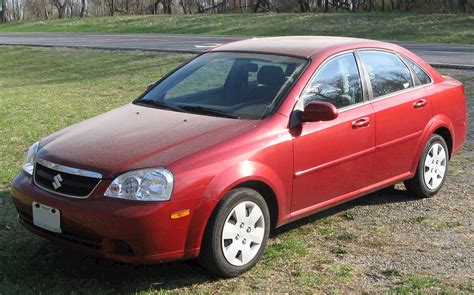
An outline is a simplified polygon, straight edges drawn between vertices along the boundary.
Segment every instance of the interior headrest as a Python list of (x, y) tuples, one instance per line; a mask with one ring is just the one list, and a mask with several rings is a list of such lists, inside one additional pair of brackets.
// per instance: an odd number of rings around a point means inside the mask
[(262, 66), (258, 72), (257, 76), (257, 80), (259, 84), (268, 85), (280, 86), (284, 83), (285, 77), (285, 75), (281, 67), (276, 66), (272, 66), (266, 65), (267, 66)]
[(254, 63), (249, 63), (251, 62), (244, 64), (243, 67), (244, 71), (249, 72), (257, 72), (258, 68), (258, 65)]
[(289, 77), (290, 76), (292, 75), (295, 70), (296, 70), (297, 66), (296, 64), (288, 64), (285, 71), (285, 76)]

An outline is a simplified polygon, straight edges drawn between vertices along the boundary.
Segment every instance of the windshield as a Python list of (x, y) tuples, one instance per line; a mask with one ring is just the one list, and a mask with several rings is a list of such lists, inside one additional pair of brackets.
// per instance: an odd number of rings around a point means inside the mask
[(141, 98), (135, 102), (137, 104), (178, 111), (233, 118), (252, 119), (260, 119), (273, 112), (301, 73), (307, 61), (304, 59), (278, 55), (251, 53), (229, 52), (209, 52), (198, 57), (171, 74), (151, 89)]

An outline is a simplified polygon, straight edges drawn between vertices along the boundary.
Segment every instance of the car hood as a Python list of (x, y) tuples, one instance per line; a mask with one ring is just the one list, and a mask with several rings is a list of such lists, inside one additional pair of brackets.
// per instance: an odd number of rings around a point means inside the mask
[(69, 127), (47, 137), (41, 141), (38, 157), (62, 165), (89, 170), (101, 173), (105, 179), (110, 179), (125, 171), (142, 168), (153, 167), (166, 167), (178, 160), (246, 132), (256, 127), (259, 121), (233, 119), (176, 112), (130, 104)]

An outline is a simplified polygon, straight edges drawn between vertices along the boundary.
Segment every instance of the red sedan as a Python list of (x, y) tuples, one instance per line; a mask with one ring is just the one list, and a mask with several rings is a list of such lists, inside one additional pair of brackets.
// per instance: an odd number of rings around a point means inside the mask
[(277, 37), (251, 39), (220, 46), (191, 60), (148, 88), (144, 94), (129, 104), (55, 133), (32, 145), (22, 170), (13, 181), (13, 201), (18, 211), (20, 222), (32, 232), (63, 245), (95, 255), (130, 263), (151, 263), (197, 257), (203, 266), (223, 276), (235, 276), (253, 267), (262, 256), (271, 229), (401, 181), (405, 182), (408, 194), (414, 197), (431, 197), (439, 191), (446, 179), (449, 161), (463, 146), (467, 130), (466, 99), (462, 83), (450, 77), (442, 76), (419, 57), (396, 45), (370, 40), (330, 37)]

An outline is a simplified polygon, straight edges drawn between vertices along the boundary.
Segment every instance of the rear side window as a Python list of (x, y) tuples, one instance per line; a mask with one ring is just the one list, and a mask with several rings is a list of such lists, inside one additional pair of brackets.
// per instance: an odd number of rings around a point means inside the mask
[(417, 85), (422, 85), (431, 83), (431, 79), (421, 67), (409, 59), (405, 57), (403, 57), (403, 59), (405, 62), (407, 64), (412, 68), (420, 83)]
[(373, 98), (375, 98), (413, 87), (413, 82), (410, 71), (404, 63), (395, 54), (387, 52), (373, 50), (375, 51), (362, 51), (360, 55), (367, 69), (373, 93)]

